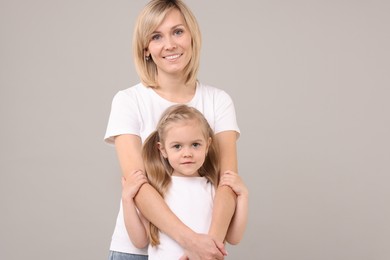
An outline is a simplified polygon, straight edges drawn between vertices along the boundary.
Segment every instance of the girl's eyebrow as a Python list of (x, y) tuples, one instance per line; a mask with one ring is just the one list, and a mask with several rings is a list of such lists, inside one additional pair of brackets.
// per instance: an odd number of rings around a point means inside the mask
[(181, 143), (177, 141), (173, 141), (169, 143), (168, 142), (168, 146), (176, 145), (177, 144), (181, 144)]
[[(197, 140), (193, 140), (189, 143), (203, 143), (203, 139), (195, 139)], [(177, 141), (173, 141), (168, 144), (171, 145), (182, 144), (182, 142)]]

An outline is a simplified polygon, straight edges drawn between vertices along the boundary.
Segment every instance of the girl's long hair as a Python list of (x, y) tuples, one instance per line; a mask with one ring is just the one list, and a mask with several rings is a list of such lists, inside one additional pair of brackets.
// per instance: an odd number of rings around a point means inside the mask
[[(215, 187), (218, 185), (219, 169), (219, 153), (218, 148), (214, 141), (214, 134), (205, 117), (196, 109), (185, 105), (176, 105), (167, 109), (161, 118), (157, 126), (157, 128), (146, 140), (143, 145), (142, 154), (146, 172), (149, 182), (159, 193), (163, 198), (165, 195), (171, 182), (171, 176), (173, 169), (166, 158), (164, 158), (159, 149), (158, 144), (163, 143), (166, 135), (167, 126), (173, 123), (184, 122), (191, 120), (196, 120), (202, 128), (205, 140), (212, 140), (208, 148), (204, 163), (198, 171), (200, 176), (206, 177)], [(149, 234), (151, 246), (155, 246), (159, 244), (158, 228), (150, 222), (150, 232)]]

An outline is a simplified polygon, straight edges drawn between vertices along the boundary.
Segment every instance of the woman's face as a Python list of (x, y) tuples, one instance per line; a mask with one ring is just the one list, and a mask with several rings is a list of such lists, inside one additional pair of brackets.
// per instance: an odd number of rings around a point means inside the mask
[(146, 56), (151, 55), (152, 59), (157, 67), (159, 77), (164, 75), (169, 76), (175, 75), (177, 76), (181, 76), (185, 67), (186, 67), (190, 60), (192, 55), (191, 40), (191, 36), (183, 17), (179, 10), (175, 9), (172, 9), (152, 34), (148, 47), (145, 54)]

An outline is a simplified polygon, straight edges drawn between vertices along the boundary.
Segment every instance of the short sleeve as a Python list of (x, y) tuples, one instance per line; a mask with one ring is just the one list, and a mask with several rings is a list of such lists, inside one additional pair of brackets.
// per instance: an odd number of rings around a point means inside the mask
[(114, 144), (114, 137), (123, 134), (129, 134), (140, 135), (140, 124), (139, 109), (137, 103), (137, 99), (127, 92), (123, 91), (119, 91), (114, 97), (112, 102), (110, 115), (104, 139), (104, 141), (110, 144)]
[(240, 131), (237, 123), (235, 107), (232, 99), (226, 92), (221, 90), (215, 98), (215, 133), (226, 131), (230, 131), (232, 130), (237, 132), (239, 137)]

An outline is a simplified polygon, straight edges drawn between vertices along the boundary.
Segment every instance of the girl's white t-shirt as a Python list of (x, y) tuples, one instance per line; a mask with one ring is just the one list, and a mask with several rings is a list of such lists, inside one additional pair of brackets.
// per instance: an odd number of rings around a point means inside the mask
[[(171, 210), (180, 220), (194, 231), (198, 233), (207, 233), (209, 229), (211, 222), (215, 190), (213, 185), (204, 177), (184, 177), (172, 176), (170, 185), (164, 199)], [(178, 243), (162, 232), (159, 232), (160, 245), (153, 247), (150, 244), (148, 250), (149, 260), (165, 260), (178, 259), (184, 254), (184, 250)]]
[[(154, 131), (163, 112), (169, 107), (178, 104), (169, 101), (158, 95), (154, 90), (140, 83), (132, 87), (118, 92), (114, 97), (112, 102), (111, 111), (104, 140), (109, 144), (113, 144), (115, 136), (123, 134), (132, 134), (140, 136), (142, 143)], [(209, 123), (215, 134), (225, 131), (236, 131), (239, 135), (240, 131), (237, 123), (235, 110), (233, 102), (230, 96), (225, 91), (199, 83), (198, 82), (195, 94), (191, 101), (186, 104), (199, 110), (205, 117)], [(125, 227), (123, 215), (122, 203), (120, 203), (120, 208), (111, 242), (110, 250), (127, 253), (147, 255), (147, 249), (138, 249), (132, 244), (129, 238)]]

